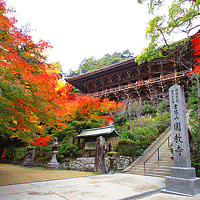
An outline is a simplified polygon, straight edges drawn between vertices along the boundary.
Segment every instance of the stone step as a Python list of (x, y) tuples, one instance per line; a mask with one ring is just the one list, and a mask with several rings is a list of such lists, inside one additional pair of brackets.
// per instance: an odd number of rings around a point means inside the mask
[(144, 175), (144, 171), (135, 171), (131, 172), (126, 172), (126, 173), (129, 174), (132, 173), (131, 174)]
[[(161, 155), (164, 154), (162, 155), (168, 154), (166, 155), (171, 155), (173, 154), (169, 151), (167, 150), (166, 150), (159, 151), (159, 154)], [(153, 155), (158, 155), (158, 154), (157, 152), (152, 155), (155, 156)]]
[(159, 162), (163, 161), (164, 162), (168, 162), (172, 161), (173, 163), (173, 161), (170, 157), (164, 158), (165, 157), (160, 157), (158, 161), (158, 157), (155, 158), (151, 159), (153, 158), (151, 158), (147, 160), (148, 159), (142, 159), (139, 161), (137, 162)]
[[(168, 171), (166, 170), (170, 171), (171, 169), (171, 167), (162, 166), (157, 168), (153, 167), (145, 167), (145, 169), (150, 170), (159, 170)], [(130, 170), (130, 171), (133, 170), (138, 170), (143, 171), (144, 169), (144, 167), (140, 167), (134, 166), (136, 167), (132, 167)]]
[[(169, 167), (174, 165), (174, 163), (170, 163), (169, 161), (168, 163), (166, 162), (167, 163), (163, 162), (156, 163), (158, 162), (152, 163), (147, 163), (149, 162), (145, 163), (145, 166), (150, 166), (155, 167), (164, 166)], [(140, 167), (144, 167), (144, 163), (139, 163), (133, 166), (134, 167), (135, 166)]]
[[(174, 164), (174, 161), (172, 160), (158, 160), (160, 161), (156, 160), (147, 160), (149, 161), (145, 162), (145, 164), (151, 164), (149, 165), (156, 164), (165, 164), (163, 165), (167, 164), (166, 165), (170, 164)], [(143, 165), (144, 163), (144, 161), (141, 161), (135, 164)]]
[[(157, 160), (149, 160), (145, 163), (174, 163), (174, 161), (170, 159), (161, 159)], [(144, 163), (144, 162), (143, 161), (143, 163)]]
[[(145, 171), (171, 171), (171, 168), (159, 167), (161, 168), (154, 168), (148, 167), (146, 168), (145, 166)], [(134, 167), (129, 170), (131, 171), (144, 171), (144, 168)]]
[(137, 173), (144, 174), (144, 170), (139, 170), (135, 169), (137, 170), (132, 170), (128, 173)]
[(167, 169), (157, 168), (152, 169), (154, 168), (145, 168), (145, 172), (171, 172), (171, 169)]
[[(165, 152), (161, 153), (163, 152), (159, 153), (159, 158), (166, 157), (170, 157), (173, 155), (170, 153), (163, 153)], [(157, 154), (153, 154), (150, 158), (150, 159), (154, 158), (158, 158), (158, 154), (156, 153)], [(149, 158), (149, 156), (143, 156), (144, 161), (145, 160)]]
[(160, 177), (171, 176), (171, 172), (145, 172), (144, 174), (144, 171), (132, 171), (131, 174), (141, 175), (150, 176), (155, 176)]
[(145, 169), (145, 174), (171, 174), (171, 170), (149, 170)]
[[(174, 163), (175, 162), (165, 161), (167, 162), (163, 161), (157, 161), (153, 162), (146, 162), (145, 165), (167, 165), (165, 166), (169, 165), (173, 165)], [(145, 163), (140, 163), (143, 164)]]
[[(173, 155), (170, 153), (163, 153), (165, 152), (161, 153), (163, 152), (159, 153), (159, 158), (165, 157), (169, 157), (167, 156), (171, 157)], [(156, 158), (154, 157), (158, 158), (158, 154), (157, 153), (153, 154), (150, 158), (151, 159), (152, 158)], [(149, 158), (149, 156), (143, 156), (144, 161), (145, 160)]]
[[(170, 166), (175, 164), (172, 162), (165, 162), (167, 163), (163, 162), (154, 162), (148, 163), (149, 162), (145, 163), (145, 166)], [(143, 167), (144, 166), (144, 162), (140, 163), (138, 163), (133, 166), (138, 166)]]
[(146, 169), (144, 173), (144, 170), (140, 171), (141, 170), (132, 170), (128, 173), (135, 174), (133, 173), (147, 174), (171, 174), (171, 171), (167, 170), (169, 171), (155, 171), (157, 170), (153, 171), (147, 171)]
[(153, 173), (146, 173), (143, 175), (154, 176), (161, 176), (159, 177), (163, 176), (161, 177), (167, 176), (171, 176), (171, 173), (163, 172), (157, 172)]
[[(152, 161), (148, 162), (150, 161), (146, 162), (145, 161), (145, 165), (160, 165), (158, 164), (163, 165), (174, 165), (174, 162), (168, 161), (166, 162), (162, 160), (163, 161)], [(144, 165), (144, 162), (141, 162), (139, 163), (136, 164), (143, 165)]]
[(171, 174), (167, 174), (163, 173), (165, 174), (146, 174), (143, 176), (149, 176), (158, 177), (162, 177), (171, 176)]
[[(168, 153), (159, 153), (159, 158), (166, 157), (170, 157), (168, 158), (172, 157), (172, 154)], [(158, 158), (158, 154), (154, 154), (150, 159), (154, 158)], [(145, 157), (144, 158), (145, 160)], [(146, 159), (147, 159), (147, 158), (146, 157)]]

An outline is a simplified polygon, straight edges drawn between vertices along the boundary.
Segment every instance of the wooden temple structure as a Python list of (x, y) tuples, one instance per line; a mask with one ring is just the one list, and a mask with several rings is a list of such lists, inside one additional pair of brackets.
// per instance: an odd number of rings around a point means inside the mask
[[(189, 71), (192, 69), (186, 69), (183, 65), (178, 62), (178, 57), (180, 52), (178, 49), (176, 52), (177, 56), (169, 56), (166, 58), (156, 59), (150, 62), (139, 65), (135, 62), (135, 58), (133, 58), (120, 62), (107, 66), (103, 68), (92, 71), (73, 77), (65, 77), (65, 80), (83, 93), (92, 95), (97, 97), (102, 96), (111, 100), (122, 101), (128, 98), (135, 99), (139, 99), (143, 100), (150, 101), (155, 98), (160, 99), (166, 98), (168, 95), (168, 90), (172, 85), (177, 84), (181, 85), (186, 92), (190, 83)], [(193, 54), (192, 50), (182, 53), (182, 59), (187, 61), (192, 60)]]

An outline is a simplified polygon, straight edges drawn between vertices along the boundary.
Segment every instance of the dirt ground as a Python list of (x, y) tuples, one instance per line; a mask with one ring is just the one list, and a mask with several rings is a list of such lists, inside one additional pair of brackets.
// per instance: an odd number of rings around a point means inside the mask
[(20, 166), (5, 164), (0, 164), (0, 186), (7, 185), (23, 183), (35, 182), (40, 181), (52, 180), (77, 177), (89, 176), (94, 175), (94, 173), (88, 172), (83, 172), (67, 170), (51, 170), (37, 169), (24, 167)]

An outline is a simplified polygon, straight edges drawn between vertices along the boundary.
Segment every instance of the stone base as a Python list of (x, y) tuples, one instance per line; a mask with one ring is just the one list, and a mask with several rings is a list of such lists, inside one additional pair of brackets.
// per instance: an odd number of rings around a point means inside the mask
[(49, 169), (60, 169), (60, 164), (58, 163), (53, 163), (49, 162), (46, 167)]
[(31, 160), (33, 159), (26, 159), (22, 165), (26, 167), (31, 167), (31, 168), (35, 167), (34, 161)]
[(196, 177), (188, 179), (183, 178), (171, 177), (167, 177), (165, 178), (166, 184), (166, 192), (178, 193), (192, 195), (196, 195), (200, 193), (200, 178)]
[(174, 177), (178, 178), (191, 179), (196, 178), (196, 175), (195, 168), (191, 167), (186, 168), (180, 167), (171, 167), (171, 176)]

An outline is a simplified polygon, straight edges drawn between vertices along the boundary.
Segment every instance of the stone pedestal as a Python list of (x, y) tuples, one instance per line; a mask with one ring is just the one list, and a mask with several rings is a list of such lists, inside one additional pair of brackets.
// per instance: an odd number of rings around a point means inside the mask
[(176, 167), (172, 167), (171, 170), (171, 177), (166, 177), (165, 182), (166, 180), (166, 191), (168, 192), (172, 192), (176, 193), (192, 195), (196, 195), (200, 193), (200, 178), (196, 177), (195, 168), (191, 167), (190, 168)]
[(58, 152), (59, 151), (53, 151), (52, 154), (53, 152), (52, 158), (48, 164), (47, 163), (47, 168), (54, 169), (59, 169), (60, 168), (60, 164), (58, 162), (56, 158), (56, 156)]
[(200, 178), (195, 177), (190, 179), (183, 178), (171, 177), (166, 177), (165, 182), (166, 180), (166, 192), (176, 193), (183, 194), (192, 195), (196, 195), (200, 193)]

